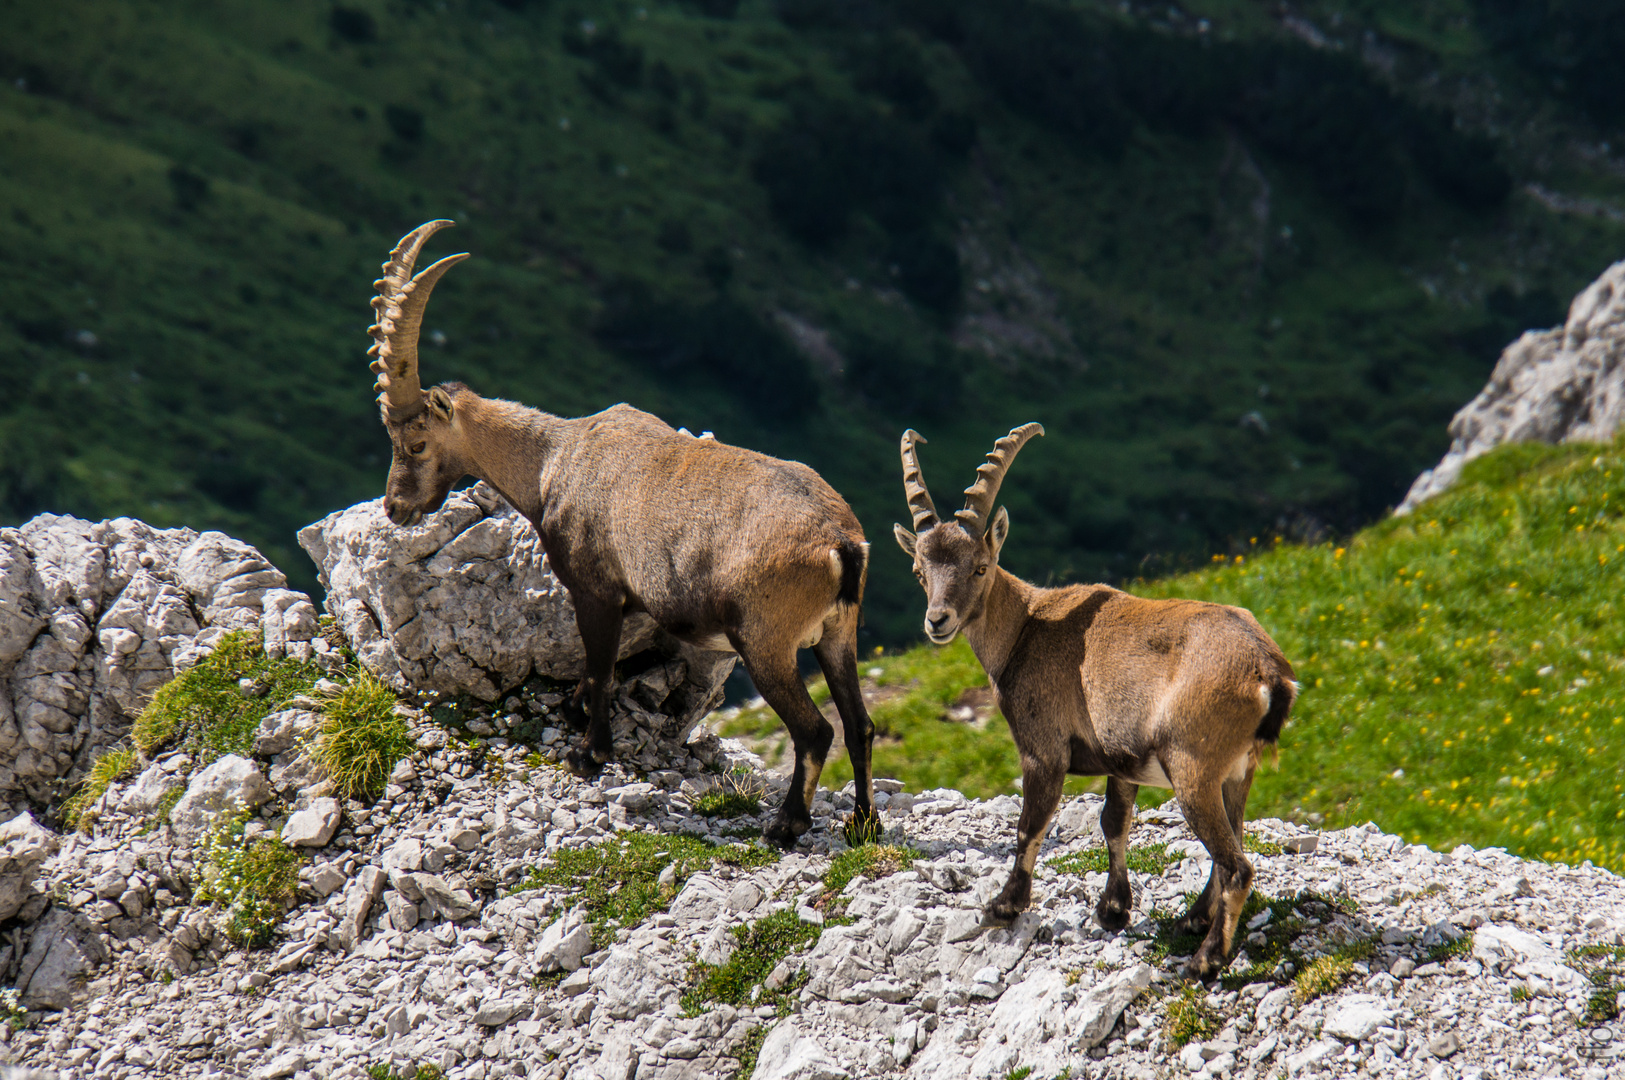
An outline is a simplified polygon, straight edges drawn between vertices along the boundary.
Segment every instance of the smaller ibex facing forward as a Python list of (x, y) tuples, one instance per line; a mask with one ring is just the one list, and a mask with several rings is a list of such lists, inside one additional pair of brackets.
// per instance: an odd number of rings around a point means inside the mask
[(394, 449), (384, 505), (391, 522), (408, 527), (441, 506), (453, 484), (470, 474), (491, 484), (536, 528), (553, 571), (571, 596), (585, 650), (585, 677), (576, 691), (576, 708), (585, 696), (590, 716), (587, 738), (566, 759), (578, 774), (597, 773), (612, 755), (608, 694), (625, 614), (644, 611), (675, 637), (703, 649), (734, 651), (793, 737), (796, 769), (784, 804), (763, 835), (787, 847), (812, 825), (809, 808), (834, 731), (810, 699), (795, 662), (798, 648), (813, 648), (841, 717), (856, 781), (856, 815), (861, 826), (875, 826), (870, 761), (873, 727), (864, 707), (857, 675), (856, 632), (870, 549), (849, 506), (810, 467), (676, 431), (656, 417), (621, 403), (584, 418), (563, 418), (507, 401), (484, 399), (458, 382), (422, 390), (416, 360), (419, 331), (430, 291), (444, 272), (467, 255), (447, 256), (413, 277), (415, 260), (432, 233), (452, 222), (434, 220), (407, 234), (393, 252), (376, 287), (373, 354), (380, 408)]
[(1044, 430), (1032, 422), (999, 439), (953, 520), (940, 520), (921, 477), (913, 429), (904, 433), (900, 449), (913, 530), (897, 524), (895, 532), (929, 598), (924, 629), (932, 642), (944, 645), (962, 631), (988, 675), (1019, 752), (1023, 776), (1023, 808), (1018, 822), (1016, 864), (1004, 888), (988, 907), (989, 916), (1006, 921), (1030, 905), (1033, 867), (1068, 774), (1108, 776), (1101, 826), (1109, 849), (1109, 879), (1095, 911), (1101, 926), (1120, 930), (1127, 922), (1133, 899), (1126, 868), (1127, 837), (1139, 784), (1172, 787), (1191, 828), (1213, 858), (1208, 886), (1178, 923), (1180, 932), (1206, 935), (1186, 972), (1205, 979), (1223, 967), (1252, 881), (1253, 870), (1243, 851), (1243, 811), (1261, 749), (1275, 743), (1297, 693), (1293, 670), (1276, 645), (1247, 610), (1212, 603), (1141, 599), (1104, 585), (1037, 588), (999, 567), (997, 559), (1010, 527), (1006, 509), (993, 507), (1004, 474), (1023, 443)]

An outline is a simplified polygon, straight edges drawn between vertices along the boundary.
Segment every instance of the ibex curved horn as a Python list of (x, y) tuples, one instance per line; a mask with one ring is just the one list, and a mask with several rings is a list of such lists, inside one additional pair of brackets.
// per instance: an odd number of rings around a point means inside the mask
[(1006, 436), (999, 439), (983, 464), (978, 467), (976, 481), (965, 490), (966, 501), (964, 510), (956, 511), (955, 516), (967, 530), (979, 536), (984, 533), (1005, 473), (1024, 444), (1034, 436), (1045, 434), (1042, 425), (1034, 422), (1015, 428)]
[(923, 479), (917, 456), (916, 445), (924, 444), (928, 441), (913, 429), (907, 429), (901, 438), (901, 452), (906, 496), (913, 518), (913, 530), (918, 533), (937, 524), (939, 518)]
[(391, 420), (398, 422), (410, 419), (425, 408), (418, 370), (418, 336), (424, 311), (435, 283), (450, 267), (469, 257), (467, 253), (446, 256), (412, 277), (412, 271), (420, 251), (434, 233), (455, 223), (449, 220), (435, 220), (422, 224), (402, 238), (382, 267), (383, 276), (373, 284), (378, 293), (370, 303), (377, 313), (377, 321), (368, 331), (375, 340), (367, 353), (375, 358), (369, 367), (379, 375), (374, 389), (384, 395)]

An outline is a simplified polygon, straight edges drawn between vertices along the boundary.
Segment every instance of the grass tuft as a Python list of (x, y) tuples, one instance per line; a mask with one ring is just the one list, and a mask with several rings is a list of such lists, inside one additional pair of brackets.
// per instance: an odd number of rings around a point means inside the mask
[(861, 875), (874, 879), (889, 876), (907, 869), (922, 855), (914, 848), (893, 844), (867, 844), (841, 853), (833, 859), (823, 879), (826, 901), (831, 902), (844, 890), (854, 877)]
[(1361, 940), (1344, 945), (1330, 955), (1313, 960), (1298, 973), (1294, 981), (1296, 999), (1301, 1003), (1307, 1003), (1341, 986), (1353, 972), (1353, 965), (1358, 961), (1368, 958), (1374, 951), (1374, 942), (1367, 940)]
[(113, 783), (134, 772), (141, 764), (140, 754), (132, 748), (117, 748), (109, 750), (96, 760), (79, 790), (63, 804), (61, 812), (62, 821), (67, 828), (88, 833), (97, 817), (92, 808)]
[[(196, 756), (211, 758), (227, 754), (246, 754), (251, 750), (255, 733), (261, 721), (294, 695), (310, 690), (321, 672), (314, 664), (291, 659), (272, 659), (264, 653), (258, 632), (238, 631), (224, 636), (210, 655), (160, 688), (132, 726), (131, 739), (137, 749), (150, 759), (157, 750), (174, 744)], [(246, 697), (238, 682), (243, 679), (251, 680), (255, 691)]]
[(357, 666), (337, 691), (324, 697), (321, 709), (324, 719), (309, 750), (312, 760), (332, 779), (340, 794), (345, 798), (372, 799), (381, 794), (396, 763), (414, 751), (416, 745), (404, 720), (395, 711), (396, 695), (367, 669)]
[[(1126, 862), (1128, 870), (1144, 874), (1159, 875), (1177, 860), (1167, 854), (1165, 844), (1152, 844), (1127, 849)], [(1104, 847), (1088, 849), (1083, 852), (1051, 860), (1049, 865), (1059, 872), (1080, 875), (1091, 872), (1104, 873), (1109, 871), (1109, 854)]]
[(733, 931), (737, 944), (728, 961), (721, 965), (695, 964), (690, 972), (688, 989), (680, 1000), (686, 1015), (697, 1015), (714, 1004), (786, 1007), (805, 980), (793, 978), (776, 990), (768, 990), (763, 982), (786, 956), (815, 942), (822, 933), (823, 925), (801, 921), (794, 910), (784, 910)]
[(445, 1080), (445, 1073), (439, 1066), (432, 1064), (422, 1064), (397, 1067), (387, 1063), (376, 1063), (364, 1067), (364, 1071), (369, 1080)]
[(754, 815), (760, 811), (763, 789), (760, 780), (747, 770), (739, 770), (723, 776), (721, 782), (696, 800), (694, 804), (695, 811), (703, 816), (731, 818)]
[(1166, 1009), (1166, 1034), (1175, 1047), (1182, 1047), (1191, 1041), (1205, 1039), (1218, 1031), (1221, 1023), (1220, 1016), (1207, 1001), (1207, 994), (1200, 986), (1189, 984), (1182, 987), (1174, 998), (1168, 1002)]
[(222, 814), (200, 845), (201, 883), (195, 898), (199, 903), (212, 903), (224, 911), (226, 936), (235, 944), (251, 949), (268, 943), (280, 923), (283, 912), (296, 896), (301, 856), (272, 835), (247, 839), (245, 829), (252, 816), (248, 810)]
[(1469, 930), (1460, 937), (1450, 941), (1443, 942), (1431, 948), (1427, 954), (1425, 962), (1444, 963), (1454, 959), (1469, 957), (1472, 953), (1474, 934)]
[[(738, 845), (714, 846), (696, 837), (630, 833), (591, 847), (559, 850), (549, 864), (535, 867), (513, 892), (552, 887), (565, 888), (565, 906), (583, 905), (596, 945), (609, 945), (617, 928), (636, 926), (655, 913), (665, 910), (692, 874), (718, 863), (754, 869), (778, 861), (778, 853), (768, 848)], [(668, 866), (675, 870), (664, 884), (659, 879)]]

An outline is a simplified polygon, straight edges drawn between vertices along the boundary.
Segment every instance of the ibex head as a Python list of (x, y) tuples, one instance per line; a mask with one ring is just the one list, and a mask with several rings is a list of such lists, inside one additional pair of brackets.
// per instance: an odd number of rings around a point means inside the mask
[(927, 593), (926, 635), (935, 644), (947, 644), (963, 626), (981, 615), (988, 591), (995, 579), (999, 553), (1008, 533), (1009, 521), (1005, 507), (993, 508), (999, 488), (1015, 455), (1031, 437), (1045, 433), (1041, 425), (1029, 422), (999, 440), (978, 471), (975, 483), (965, 491), (965, 508), (955, 512), (954, 521), (941, 521), (922, 478), (915, 447), (927, 441), (911, 428), (902, 435), (901, 450), (906, 495), (913, 517), (913, 529), (894, 524), (896, 540), (913, 561), (913, 571)]
[(369, 330), (376, 343), (369, 349), (384, 423), (390, 435), (393, 455), (384, 504), (388, 516), (396, 525), (409, 526), (440, 507), (451, 487), (468, 472), (454, 415), (453, 384), (422, 390), (418, 370), (418, 338), (424, 311), (434, 285), (449, 268), (468, 257), (466, 253), (444, 257), (414, 276), (412, 272), (420, 250), (435, 232), (454, 223), (440, 219), (423, 224), (402, 238), (383, 265), (383, 276), (373, 285), (378, 292), (372, 302), (378, 320)]

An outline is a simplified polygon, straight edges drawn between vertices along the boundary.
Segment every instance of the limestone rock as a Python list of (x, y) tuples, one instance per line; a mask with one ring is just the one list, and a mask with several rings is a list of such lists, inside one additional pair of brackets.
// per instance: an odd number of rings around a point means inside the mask
[(1418, 477), (1395, 513), (1403, 514), (1452, 485), (1466, 463), (1503, 443), (1530, 441), (1549, 443), (1610, 440), (1625, 420), (1625, 262), (1615, 263), (1572, 301), (1564, 327), (1526, 332), (1505, 349), (1483, 391), (1457, 413), (1448, 427), (1453, 443), (1439, 464)]
[[(389, 522), (378, 499), (333, 514), (299, 532), (300, 542), (319, 567), (328, 607), (365, 666), (399, 691), (466, 693), (490, 702), (534, 673), (566, 681), (580, 678), (584, 656), (569, 595), (549, 567), (534, 527), (486, 484), (449, 495), (442, 508), (408, 529)], [(616, 706), (665, 738), (681, 743), (701, 716), (715, 706), (734, 659), (731, 654), (698, 652), (679, 645), (643, 615), (626, 620), (619, 649), (623, 658), (657, 645), (674, 660), (623, 687)]]
[(751, 1080), (849, 1080), (850, 1071), (837, 1062), (812, 1034), (804, 1029), (795, 1017), (789, 1017), (777, 1024), (763, 1042)]
[(291, 847), (324, 847), (331, 841), (339, 826), (342, 816), (341, 807), (337, 800), (330, 797), (323, 797), (313, 800), (309, 807), (290, 815), (281, 833), (283, 842)]
[(11, 919), (35, 893), (33, 887), (40, 865), (57, 847), (56, 838), (35, 822), (31, 814), (25, 811), (0, 827), (0, 921)]
[(88, 998), (87, 980), (97, 967), (107, 962), (108, 953), (98, 930), (87, 918), (69, 911), (55, 908), (35, 925), (29, 947), (19, 968), (16, 984), (24, 1008), (58, 1010), (70, 1008)]
[(580, 969), (584, 957), (593, 950), (591, 931), (585, 922), (580, 909), (575, 908), (549, 926), (538, 939), (533, 958), (539, 970), (546, 972), (561, 970), (574, 971)]
[(251, 809), (265, 802), (273, 793), (268, 781), (253, 761), (236, 755), (225, 755), (193, 776), (185, 792), (171, 810), (170, 821), (177, 835), (184, 840), (196, 840), (219, 812), (237, 809)]

